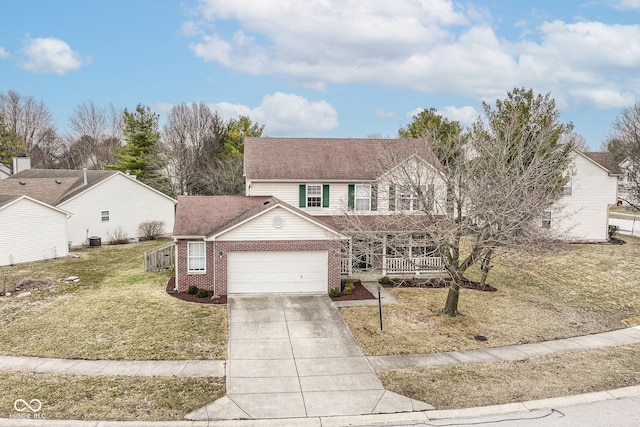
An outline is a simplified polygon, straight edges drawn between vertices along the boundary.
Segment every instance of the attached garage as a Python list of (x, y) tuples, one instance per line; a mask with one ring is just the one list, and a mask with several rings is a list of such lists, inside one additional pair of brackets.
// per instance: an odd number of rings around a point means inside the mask
[(340, 286), (342, 242), (348, 238), (335, 229), (321, 222), (307, 214), (272, 197), (262, 196), (178, 196), (174, 237), (176, 244), (176, 275), (175, 286), (177, 291), (184, 292), (192, 285), (219, 295), (253, 293), (284, 293), (327, 294), (332, 287)]
[(276, 252), (228, 252), (227, 279), (228, 293), (326, 293), (328, 281), (328, 251), (278, 251)]

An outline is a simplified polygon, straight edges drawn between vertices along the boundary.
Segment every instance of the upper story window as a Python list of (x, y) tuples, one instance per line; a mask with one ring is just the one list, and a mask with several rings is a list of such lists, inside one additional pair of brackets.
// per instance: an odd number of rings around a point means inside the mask
[(371, 197), (372, 193), (370, 184), (356, 184), (355, 187), (355, 210), (366, 211), (371, 210)]
[(110, 211), (106, 210), (102, 211), (101, 212), (101, 222), (108, 222), (110, 219)]
[(435, 188), (434, 184), (429, 184), (425, 190), (421, 191), (417, 191), (413, 187), (409, 186), (391, 185), (389, 191), (389, 210), (408, 211), (425, 211), (425, 203), (426, 205), (426, 210), (430, 211), (433, 209), (435, 192)]
[(188, 273), (199, 272), (206, 272), (206, 242), (188, 242), (187, 254), (188, 262)]
[(567, 196), (571, 196), (572, 194), (572, 181), (570, 178), (569, 180), (565, 185), (563, 188), (563, 195)]
[(299, 208), (329, 208), (329, 185), (325, 184), (300, 184), (299, 189)]
[(307, 185), (307, 194), (306, 192), (307, 207), (322, 207), (322, 185)]

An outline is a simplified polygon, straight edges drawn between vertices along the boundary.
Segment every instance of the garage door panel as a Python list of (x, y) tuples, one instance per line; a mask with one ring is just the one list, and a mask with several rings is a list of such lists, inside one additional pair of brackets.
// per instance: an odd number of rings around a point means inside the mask
[(228, 252), (227, 271), (228, 293), (326, 293), (328, 280), (328, 251), (279, 251), (277, 252)]

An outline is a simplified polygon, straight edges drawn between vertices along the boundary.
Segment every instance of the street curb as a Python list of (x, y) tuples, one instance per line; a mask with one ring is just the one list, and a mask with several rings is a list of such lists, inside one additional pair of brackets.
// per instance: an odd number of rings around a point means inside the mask
[(10, 418), (0, 418), (0, 427), (40, 427), (44, 426), (59, 427), (130, 427), (134, 426), (147, 427), (249, 427), (257, 426), (264, 427), (341, 427), (361, 425), (405, 423), (425, 423), (431, 420), (437, 420), (478, 417), (479, 416), (504, 415), (530, 412), (543, 409), (552, 409), (588, 403), (631, 397), (640, 396), (640, 386), (631, 386), (607, 391), (590, 393), (499, 405), (449, 410), (434, 410), (389, 414), (377, 414), (346, 416), (270, 419), (240, 420), (183, 421), (95, 421)]

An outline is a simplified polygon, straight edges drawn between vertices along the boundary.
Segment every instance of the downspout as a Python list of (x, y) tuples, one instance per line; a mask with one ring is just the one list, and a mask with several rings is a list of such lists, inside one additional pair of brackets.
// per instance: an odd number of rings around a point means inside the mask
[(214, 239), (213, 244), (213, 295), (214, 297), (218, 295), (217, 293), (216, 286), (216, 272), (218, 259), (216, 242)]
[(174, 249), (175, 247), (174, 254), (175, 276), (174, 287), (174, 291), (176, 291), (177, 293), (178, 288), (179, 266), (179, 255), (178, 257), (179, 248), (177, 239), (174, 239)]

